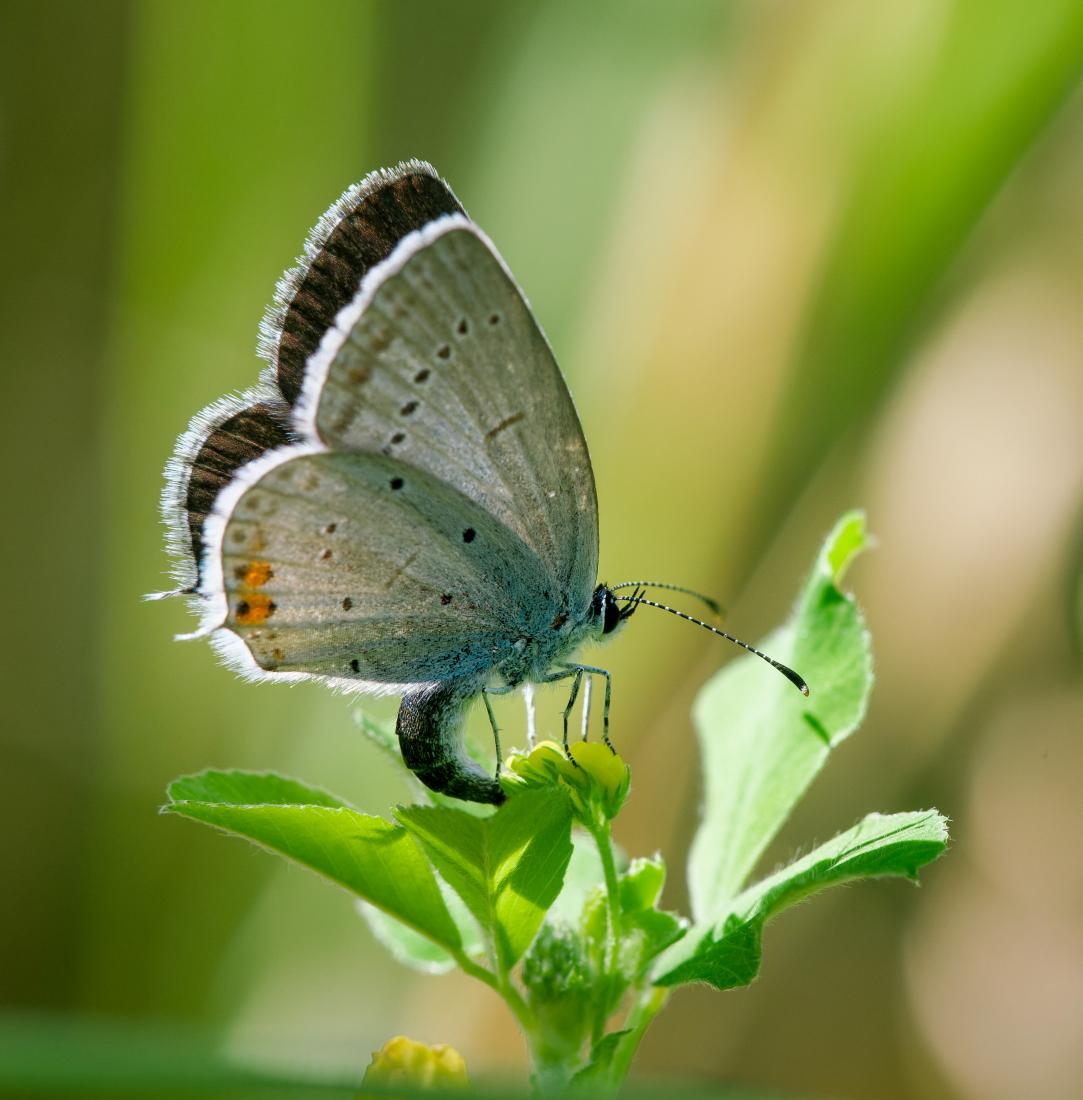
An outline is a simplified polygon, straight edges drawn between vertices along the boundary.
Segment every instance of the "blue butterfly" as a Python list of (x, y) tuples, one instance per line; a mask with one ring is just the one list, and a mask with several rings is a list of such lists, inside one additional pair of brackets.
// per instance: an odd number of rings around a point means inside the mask
[[(573, 659), (581, 644), (611, 635), (642, 605), (673, 609), (646, 599), (640, 583), (598, 584), (598, 521), (594, 476), (579, 418), (547, 341), (500, 255), (430, 165), (413, 160), (372, 174), (339, 198), (311, 232), (297, 266), (283, 276), (261, 328), (261, 352), (269, 364), (255, 389), (214, 403), (195, 417), (168, 467), (163, 506), (180, 564), (181, 591), (198, 598), (201, 626), (228, 664), (253, 680), (317, 679), (352, 690), (403, 695), (396, 726), (404, 762), (431, 789), (477, 802), (500, 803), (502, 786), (466, 754), (461, 738), (466, 709), (480, 694), (491, 718), (500, 766), (499, 734), (488, 697), (524, 686), (571, 680), (563, 734), (584, 677), (604, 677), (603, 734), (608, 745), (609, 672)], [(752, 649), (807, 693), (799, 675)]]

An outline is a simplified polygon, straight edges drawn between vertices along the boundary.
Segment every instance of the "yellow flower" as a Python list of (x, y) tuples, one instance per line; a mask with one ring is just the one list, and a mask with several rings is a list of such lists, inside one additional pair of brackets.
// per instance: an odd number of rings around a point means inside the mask
[(396, 1086), (406, 1086), (410, 1088), (465, 1089), (469, 1084), (465, 1063), (459, 1052), (446, 1044), (428, 1045), (400, 1035), (390, 1039), (373, 1055), (362, 1082), (362, 1097), (365, 1085), (375, 1085), (383, 1089)]
[(577, 741), (570, 746), (570, 760), (559, 745), (551, 741), (543, 741), (526, 755), (515, 754), (506, 762), (513, 781), (534, 787), (559, 783), (569, 792), (577, 816), (588, 826), (599, 816), (612, 820), (627, 797), (630, 781), (630, 771), (623, 759), (601, 743)]
[(629, 783), (629, 768), (620, 756), (601, 743), (580, 741), (572, 744), (569, 750), (572, 757), (579, 768), (604, 790), (607, 802), (616, 801), (618, 808), (626, 796)]

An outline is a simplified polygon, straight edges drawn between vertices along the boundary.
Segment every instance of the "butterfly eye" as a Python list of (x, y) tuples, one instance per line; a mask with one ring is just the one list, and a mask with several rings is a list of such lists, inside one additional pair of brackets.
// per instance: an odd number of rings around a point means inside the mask
[(595, 617), (602, 620), (602, 635), (609, 634), (618, 626), (623, 617), (620, 606), (614, 598), (608, 588), (600, 584), (595, 591), (592, 603), (592, 607)]

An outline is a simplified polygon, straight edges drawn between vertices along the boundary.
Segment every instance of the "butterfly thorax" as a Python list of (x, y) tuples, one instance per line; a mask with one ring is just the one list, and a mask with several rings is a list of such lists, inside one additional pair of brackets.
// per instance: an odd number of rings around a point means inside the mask
[(577, 612), (559, 610), (539, 629), (516, 640), (513, 653), (499, 664), (496, 670), (507, 686), (516, 687), (525, 682), (544, 682), (554, 670), (570, 659), (580, 646), (609, 634), (623, 622), (619, 606), (610, 590), (604, 585), (598, 585), (586, 606)]

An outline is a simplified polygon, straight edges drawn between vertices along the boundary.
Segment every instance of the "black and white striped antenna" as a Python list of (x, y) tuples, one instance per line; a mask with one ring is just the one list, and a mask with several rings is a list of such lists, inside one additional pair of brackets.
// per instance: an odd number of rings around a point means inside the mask
[[(810, 696), (809, 687), (799, 674), (787, 666), (740, 639), (714, 626), (667, 605), (644, 598), (638, 590), (631, 595), (615, 597), (619, 600), (630, 602), (623, 610), (622, 618), (626, 618), (639, 606), (649, 606), (669, 613), (703, 628), (731, 642), (762, 659), (782, 674), (801, 691), (804, 696)], [(666, 586), (681, 591), (687, 591), (674, 586)]]

